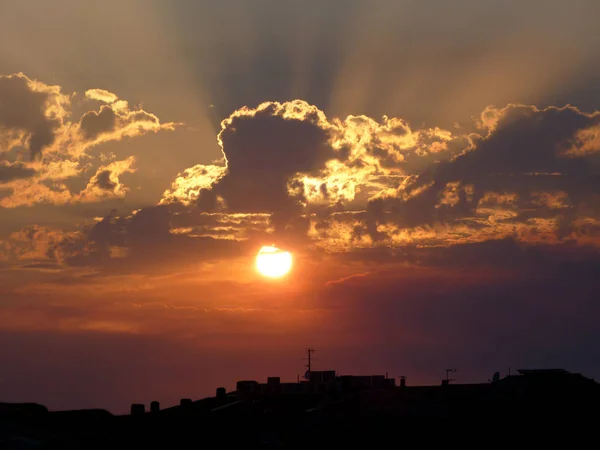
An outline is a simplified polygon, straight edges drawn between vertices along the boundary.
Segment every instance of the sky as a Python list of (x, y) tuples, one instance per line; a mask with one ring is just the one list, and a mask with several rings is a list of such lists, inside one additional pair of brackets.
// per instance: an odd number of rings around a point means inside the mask
[[(127, 413), (130, 403), (158, 400), (165, 406), (214, 394), (216, 386), (233, 390), (237, 380), (279, 376), (292, 382), (305, 371), (305, 347), (316, 347), (314, 369), (335, 369), (341, 374), (406, 375), (408, 384), (438, 384), (448, 368), (455, 368), (458, 382), (487, 382), (493, 373), (526, 368), (561, 368), (600, 378), (599, 278), (600, 258), (600, 38), (597, 27), (600, 5), (596, 0), (553, 1), (245, 0), (192, 1), (126, 0), (97, 2), (24, 0), (0, 0), (0, 343), (0, 401), (41, 403), (52, 409), (104, 408), (115, 413)], [(266, 244), (292, 253), (293, 270), (280, 280), (263, 277), (255, 269), (255, 255)]]

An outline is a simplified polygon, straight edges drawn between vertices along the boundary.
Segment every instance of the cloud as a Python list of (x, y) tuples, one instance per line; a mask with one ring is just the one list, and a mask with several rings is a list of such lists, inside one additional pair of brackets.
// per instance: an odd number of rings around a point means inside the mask
[(309, 173), (318, 171), (327, 160), (335, 157), (334, 149), (330, 146), (326, 120), (324, 114), (316, 108), (304, 102), (296, 101), (282, 104), (275, 102), (265, 103), (254, 109), (244, 108), (235, 112), (222, 122), (222, 128), (218, 138), (222, 147), (227, 167), (227, 174), (214, 188), (215, 193), (223, 197), (228, 208), (233, 212), (279, 212), (293, 210), (297, 205), (296, 200), (289, 195), (287, 188), (288, 180), (298, 172)]
[(136, 172), (132, 165), (136, 162), (134, 157), (130, 157), (124, 160), (116, 161), (104, 166), (99, 167), (96, 173), (89, 181), (86, 187), (76, 196), (75, 200), (82, 202), (92, 202), (107, 198), (122, 198), (126, 195), (128, 188), (122, 184), (119, 177), (125, 173), (131, 173)]
[[(135, 161), (133, 156), (121, 161), (115, 161), (104, 166), (100, 166), (88, 182), (85, 188), (75, 194), (65, 183), (60, 181), (68, 167), (63, 164), (55, 167), (60, 175), (54, 177), (51, 165), (50, 171), (31, 178), (14, 180), (10, 186), (12, 194), (0, 199), (0, 207), (7, 208), (12, 208), (42, 204), (64, 205), (69, 204), (97, 202), (109, 199), (123, 198), (129, 190), (119, 179), (122, 174), (135, 172), (133, 165)], [(73, 175), (79, 174), (78, 170), (74, 168)]]
[(187, 204), (194, 202), (203, 210), (209, 212), (224, 208), (233, 213), (270, 213), (276, 228), (283, 229), (292, 224), (294, 217), (300, 215), (302, 195), (290, 195), (287, 182), (298, 173), (317, 173), (329, 159), (338, 157), (329, 142), (329, 125), (323, 112), (305, 102), (298, 100), (284, 103), (266, 102), (255, 108), (241, 108), (222, 121), (218, 141), (223, 153), (224, 166), (196, 166), (188, 169), (175, 180), (171, 189), (166, 191), (161, 204), (176, 202)]
[(358, 279), (366, 277), (372, 273), (373, 272), (367, 272), (350, 275), (336, 280), (331, 280), (325, 283), (325, 286), (332, 286), (338, 284), (343, 284), (354, 281)]
[(0, 184), (8, 182), (17, 179), (29, 178), (35, 175), (36, 171), (22, 163), (18, 162), (11, 163), (4, 161), (0, 163)]
[[(226, 174), (227, 170), (226, 166), (210, 165), (199, 165), (201, 164), (189, 168), (177, 175), (170, 188), (164, 192), (159, 204), (168, 204), (178, 202), (186, 206), (189, 206), (201, 201), (202, 192), (208, 191)], [(213, 209), (214, 206), (207, 209)]]
[[(509, 105), (503, 109), (487, 108), (477, 123), (483, 132), (479, 137), (470, 136), (472, 146), (451, 159), (431, 167), (401, 186), (397, 191), (389, 191), (371, 200), (368, 209), (372, 228), (383, 229), (390, 238), (402, 233), (413, 234), (416, 229), (431, 230), (432, 243), (443, 244), (444, 240), (449, 244), (457, 242), (449, 236), (476, 241), (509, 235), (529, 239), (540, 233), (547, 233), (557, 242), (564, 238), (563, 229), (577, 214), (583, 203), (590, 205), (589, 200), (600, 177), (600, 166), (590, 158), (600, 147), (596, 147), (593, 139), (581, 140), (581, 133), (596, 127), (600, 119), (600, 113), (585, 113), (572, 106), (539, 109), (533, 106)], [(573, 151), (574, 146), (586, 151)]]
[[(78, 193), (72, 191), (72, 180), (81, 176), (92, 167), (90, 149), (105, 143), (162, 131), (173, 131), (177, 123), (161, 123), (157, 116), (137, 106), (133, 107), (113, 93), (100, 89), (91, 89), (85, 92), (85, 98), (81, 99), (77, 94), (63, 94), (60, 86), (51, 86), (20, 73), (0, 77), (0, 152), (7, 161), (0, 161), (0, 191), (9, 191), (0, 200), (0, 207), (11, 208), (47, 203), (60, 205), (70, 203), (100, 201), (110, 198), (122, 198), (128, 190), (117, 180), (122, 173), (131, 171), (132, 158), (99, 167), (86, 188)], [(78, 105), (89, 106), (91, 102), (101, 102), (100, 108), (87, 111), (80, 118), (74, 117), (72, 112), (75, 99)], [(26, 162), (21, 153), (24, 148), (30, 156)]]
[(218, 141), (223, 153), (224, 165), (197, 165), (178, 175), (171, 188), (165, 192), (159, 204), (180, 203), (186, 205), (195, 204), (207, 212), (220, 208), (230, 212), (256, 213), (265, 212), (273, 214), (272, 222), (276, 230), (295, 230), (305, 234), (308, 227), (302, 214), (312, 207), (328, 207), (341, 208), (357, 199), (357, 194), (362, 194), (362, 201), (400, 181), (432, 159), (446, 159), (465, 149), (466, 139), (436, 127), (413, 131), (403, 119), (383, 117), (380, 122), (365, 116), (350, 116), (343, 120), (336, 118), (329, 119), (316, 107), (300, 100), (288, 102), (265, 102), (254, 108), (245, 107), (235, 111), (226, 119), (222, 121)]
[(85, 92), (85, 96), (90, 99), (100, 101), (106, 103), (115, 103), (118, 99), (117, 95), (105, 90), (101, 89), (90, 89)]
[[(284, 103), (266, 102), (254, 108), (242, 107), (223, 120), (217, 140), (223, 152), (223, 163), (198, 164), (181, 172), (163, 194), (157, 205), (123, 216), (113, 212), (92, 227), (87, 235), (87, 254), (73, 260), (73, 264), (103, 264), (114, 258), (147, 263), (160, 257), (185, 260), (192, 248), (204, 246), (203, 259), (218, 249), (235, 254), (246, 243), (269, 239), (282, 240), (287, 245), (306, 245), (335, 252), (350, 252), (378, 247), (395, 249), (436, 248), (510, 239), (533, 245), (564, 245), (600, 246), (598, 200), (593, 189), (600, 174), (595, 131), (600, 119), (600, 113), (585, 113), (572, 106), (542, 108), (514, 104), (502, 108), (488, 107), (473, 121), (476, 132), (435, 128), (414, 128), (402, 119), (383, 116), (379, 121), (363, 116), (330, 119), (316, 107), (299, 100)], [(35, 184), (28, 179), (10, 181), (13, 186), (23, 186), (23, 194), (1, 198), (0, 205), (11, 206), (39, 201), (59, 203), (89, 202), (123, 197), (128, 189), (120, 179), (123, 174), (133, 172), (133, 157), (98, 166), (83, 190), (72, 194), (59, 175), (79, 168), (56, 160), (36, 177), (44, 182)], [(127, 104), (107, 91), (88, 90), (86, 98), (103, 103), (98, 111), (88, 112), (80, 122), (90, 142), (121, 131), (132, 113)]]
[[(283, 231), (294, 234), (296, 240), (306, 237), (321, 247), (337, 251), (378, 246), (443, 246), (482, 242), (510, 237), (531, 243), (557, 244), (574, 241), (597, 245), (592, 236), (598, 205), (593, 196), (600, 174), (600, 165), (596, 157), (600, 152), (596, 132), (600, 119), (600, 113), (585, 113), (573, 106), (538, 108), (534, 106), (511, 104), (503, 108), (488, 107), (473, 122), (473, 131), (414, 128), (402, 119), (384, 116), (378, 121), (365, 116), (327, 117), (318, 108), (297, 100), (288, 103), (266, 102), (255, 108), (241, 108), (224, 120), (218, 138), (224, 157), (224, 165), (197, 165), (181, 173), (161, 198), (160, 205), (179, 204), (205, 212), (270, 214), (270, 230), (278, 235)], [(178, 228), (178, 233), (210, 235), (207, 225), (189, 223)], [(216, 224), (213, 236), (241, 236)]]
[[(59, 86), (50, 86), (33, 80), (20, 73), (6, 76), (0, 75), (0, 103), (2, 107), (0, 111), (0, 134), (4, 136), (1, 142), (5, 144), (11, 141), (13, 145), (18, 143), (28, 149), (32, 159), (40, 155), (43, 149), (51, 145), (55, 142), (56, 133), (63, 124), (63, 119), (67, 116), (70, 105), (70, 98), (62, 94)], [(0, 152), (6, 152), (12, 149), (12, 145), (0, 147)]]
[(596, 124), (586, 128), (582, 129), (576, 132), (576, 133), (572, 140), (572, 145), (562, 153), (567, 156), (578, 157), (591, 155), (600, 152), (600, 125)]
[[(55, 236), (63, 236), (63, 240), (73, 244), (68, 248), (72, 251), (59, 261), (51, 256), (46, 257), (49, 262), (59, 262), (65, 267), (91, 267), (101, 269), (111, 273), (131, 273), (152, 271), (167, 272), (202, 262), (213, 260), (221, 261), (238, 258), (242, 255), (247, 255), (254, 244), (246, 241), (253, 234), (267, 228), (269, 219), (268, 215), (244, 215), (209, 213), (200, 213), (194, 218), (188, 217), (192, 211), (181, 211), (170, 205), (159, 205), (134, 211), (130, 214), (119, 214), (115, 209), (94, 224), (81, 225), (71, 234), (66, 235), (58, 229), (44, 229), (46, 234), (51, 233)], [(90, 195), (101, 195), (96, 184), (92, 190), (87, 184)], [(30, 229), (23, 229), (19, 235), (31, 236)]]
[(100, 134), (115, 131), (117, 117), (115, 111), (111, 108), (107, 106), (102, 106), (99, 112), (93, 111), (87, 112), (82, 118), (79, 125), (81, 132), (86, 140), (92, 140), (97, 138)]
[(178, 125), (174, 123), (161, 123), (157, 116), (138, 107), (131, 107), (127, 101), (119, 99), (117, 95), (101, 89), (92, 89), (85, 92), (85, 98), (103, 103), (99, 110), (86, 111), (79, 119), (73, 117), (72, 106), (77, 94), (63, 94), (60, 86), (51, 86), (37, 80), (31, 79), (21, 73), (9, 75), (0, 75), (0, 100), (3, 105), (0, 115), (0, 151), (7, 152), (20, 145), (29, 149), (31, 160), (45, 152), (49, 158), (60, 157), (82, 158), (94, 146), (102, 143), (164, 130), (172, 130)]
[(417, 173), (435, 161), (449, 159), (452, 155), (464, 150), (468, 143), (464, 137), (455, 135), (450, 131), (437, 128), (412, 129), (407, 122), (399, 118), (382, 117), (380, 121), (364, 116), (349, 116), (343, 120), (334, 117), (331, 122), (331, 145), (347, 157), (342, 161), (330, 160), (315, 178), (301, 173), (293, 180), (302, 187), (309, 203), (346, 203), (354, 201), (359, 193), (363, 193), (361, 201), (388, 188), (390, 183), (395, 183), (412, 174)]
[(78, 124), (73, 128), (77, 132), (68, 134), (66, 138), (71, 140), (72, 146), (73, 156), (79, 156), (93, 146), (113, 140), (120, 140), (126, 137), (136, 137), (150, 132), (167, 131), (173, 131), (177, 124), (171, 123), (162, 124), (157, 116), (140, 109), (130, 109), (126, 101), (116, 101), (108, 105), (101, 106), (99, 111), (90, 111), (84, 114)]
[(4, 253), (11, 261), (20, 265), (24, 265), (41, 264), (51, 262), (60, 265), (66, 264), (68, 258), (78, 253), (86, 245), (83, 232), (79, 231), (70, 231), (54, 230), (48, 227), (35, 225), (30, 225), (16, 232), (10, 234), (8, 240), (4, 242)]
[(9, 185), (12, 192), (7, 196), (0, 199), (0, 208), (6, 208), (29, 207), (36, 204), (42, 204), (63, 205), (70, 202), (72, 195), (67, 185), (61, 182), (42, 183), (35, 179), (29, 179), (27, 180), (15, 180)]
[(241, 240), (245, 240), (260, 235), (267, 236), (275, 230), (270, 225), (271, 218), (271, 214), (267, 213), (233, 213), (217, 212), (209, 213), (196, 210), (187, 210), (189, 211), (177, 213), (171, 217), (171, 233), (186, 235), (190, 237), (200, 238), (204, 237), (216, 239)]

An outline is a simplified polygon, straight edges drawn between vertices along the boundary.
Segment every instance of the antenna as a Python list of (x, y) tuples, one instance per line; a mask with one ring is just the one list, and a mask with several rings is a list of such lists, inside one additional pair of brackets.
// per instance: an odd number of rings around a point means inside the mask
[(446, 369), (446, 384), (449, 384), (450, 381), (454, 381), (454, 379), (449, 379), (449, 374), (450, 372), (455, 373), (457, 372), (457, 369), (453, 368), (455, 369)]
[(308, 371), (311, 371), (311, 357), (312, 353), (316, 352), (316, 349), (312, 348), (307, 348), (306, 351), (307, 355), (307, 359), (308, 363), (306, 367), (307, 367)]
[(312, 353), (313, 353), (317, 350), (313, 348), (308, 347), (310, 348), (306, 348), (307, 358), (307, 362), (308, 362), (306, 366), (308, 370), (307, 371), (305, 375), (305, 379), (309, 379), (310, 378), (311, 366), (311, 361)]

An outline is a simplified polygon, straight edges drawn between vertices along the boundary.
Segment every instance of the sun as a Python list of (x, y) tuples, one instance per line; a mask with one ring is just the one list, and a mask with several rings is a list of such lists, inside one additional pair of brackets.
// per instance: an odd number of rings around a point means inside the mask
[(259, 273), (266, 277), (275, 278), (279, 278), (284, 276), (289, 273), (292, 267), (292, 256), (289, 252), (283, 251), (273, 246), (263, 246), (258, 253), (256, 257), (256, 267)]

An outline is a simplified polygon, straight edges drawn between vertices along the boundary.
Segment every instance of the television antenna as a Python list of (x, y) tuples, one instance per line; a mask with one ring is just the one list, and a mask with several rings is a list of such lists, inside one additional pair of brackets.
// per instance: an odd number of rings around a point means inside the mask
[(311, 348), (310, 347), (305, 349), (305, 351), (307, 355), (307, 366), (306, 364), (307, 369), (306, 374), (305, 372), (304, 378), (308, 380), (310, 379), (310, 375), (312, 368), (311, 362), (312, 360), (312, 354), (317, 351), (315, 350), (317, 349)]
[(451, 369), (446, 369), (446, 384), (449, 384), (450, 381), (455, 381), (455, 379), (450, 379), (449, 377), (449, 373), (456, 373), (457, 371), (457, 369), (455, 368)]

